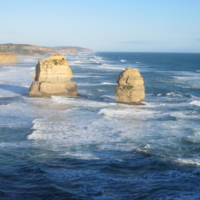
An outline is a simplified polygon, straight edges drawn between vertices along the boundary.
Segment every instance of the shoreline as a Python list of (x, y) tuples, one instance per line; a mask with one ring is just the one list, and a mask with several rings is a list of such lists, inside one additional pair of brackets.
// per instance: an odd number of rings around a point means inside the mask
[(16, 54), (17, 58), (30, 57), (40, 57), (51, 56), (57, 54), (75, 54), (84, 53), (82, 54), (87, 53), (95, 53), (93, 52), (58, 52), (60, 53), (56, 53), (44, 55), (17, 55)]
[(16, 63), (0, 63), (0, 66), (7, 65), (18, 65), (23, 63), (18, 62)]

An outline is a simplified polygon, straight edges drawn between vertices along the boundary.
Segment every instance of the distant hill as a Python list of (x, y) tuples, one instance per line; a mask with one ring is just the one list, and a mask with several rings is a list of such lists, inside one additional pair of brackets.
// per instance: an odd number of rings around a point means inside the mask
[(73, 49), (77, 51), (78, 52), (94, 52), (92, 50), (85, 48), (73, 46), (60, 46), (58, 47), (52, 47), (55, 49), (62, 50)]
[(17, 55), (20, 56), (46, 56), (59, 53), (71, 53), (88, 52), (93, 52), (92, 50), (80, 47), (71, 47), (67, 46), (59, 47), (52, 47), (54, 48), (46, 47), (37, 46), (26, 44), (18, 44), (8, 43), (6, 44), (0, 44), (0, 51), (7, 51), (12, 52)]
[(0, 54), (10, 54), (8, 55), (13, 54), (14, 56), (14, 53), (10, 51), (0, 49)]

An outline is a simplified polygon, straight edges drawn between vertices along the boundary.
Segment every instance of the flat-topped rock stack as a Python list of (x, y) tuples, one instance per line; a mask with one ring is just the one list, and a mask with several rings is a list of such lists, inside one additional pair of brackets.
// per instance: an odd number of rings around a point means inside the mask
[(139, 105), (145, 98), (145, 92), (144, 83), (143, 79), (138, 70), (139, 69), (131, 68), (127, 68), (122, 72), (121, 72), (118, 78), (117, 83), (120, 85), (115, 88), (115, 96), (116, 102), (120, 103), (133, 104)]
[(14, 53), (7, 51), (0, 50), (0, 64), (18, 64), (16, 55)]
[(70, 68), (66, 59), (63, 55), (57, 54), (52, 56), (48, 58), (43, 59), (39, 61), (36, 67), (36, 71), (34, 75), (33, 76), (34, 80), (31, 85), (29, 93), (29, 97), (46, 97), (54, 95), (59, 96), (77, 96), (78, 94), (77, 88), (77, 84), (70, 79), (73, 77), (72, 71)]

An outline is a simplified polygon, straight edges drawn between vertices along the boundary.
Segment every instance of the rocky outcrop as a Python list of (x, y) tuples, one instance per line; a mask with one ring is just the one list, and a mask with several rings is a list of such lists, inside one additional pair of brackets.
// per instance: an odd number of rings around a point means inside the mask
[(126, 68), (119, 76), (117, 82), (120, 85), (115, 88), (115, 96), (116, 102), (120, 103), (133, 104), (141, 104), (141, 100), (142, 102), (145, 98), (145, 93), (144, 82), (142, 77), (137, 69), (133, 68)]
[(0, 51), (0, 64), (18, 64), (16, 55), (13, 53), (12, 52)]
[(36, 71), (34, 75), (33, 74), (34, 81), (33, 81), (29, 91), (29, 97), (39, 97), (56, 95), (59, 96), (63, 95), (68, 96), (77, 96), (78, 94), (77, 87), (76, 83), (71, 81), (71, 79), (73, 76), (72, 71), (68, 65), (68, 63), (66, 59), (63, 55), (57, 54), (52, 56), (48, 58), (43, 59), (39, 61), (36, 67)]
[(10, 51), (20, 56), (47, 56), (55, 54), (64, 53), (71, 53), (88, 52), (92, 52), (92, 50), (84, 48), (78, 47), (70, 47), (66, 46), (60, 47), (56, 47), (54, 48), (37, 46), (26, 44), (18, 44), (8, 43), (6, 44), (0, 44), (0, 50), (9, 51)]

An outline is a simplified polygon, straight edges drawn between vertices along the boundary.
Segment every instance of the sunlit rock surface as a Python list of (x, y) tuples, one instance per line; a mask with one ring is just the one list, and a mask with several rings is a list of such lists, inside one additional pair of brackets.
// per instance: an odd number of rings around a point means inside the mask
[(52, 56), (48, 58), (43, 59), (39, 61), (36, 67), (36, 71), (34, 75), (33, 76), (34, 80), (30, 88), (29, 97), (35, 97), (50, 96), (54, 95), (59, 96), (77, 96), (78, 94), (77, 88), (77, 84), (70, 79), (73, 77), (72, 71), (70, 68), (66, 59), (63, 55), (57, 54)]
[(120, 85), (115, 88), (115, 96), (116, 102), (120, 103), (133, 104), (141, 104), (141, 100), (142, 102), (145, 98), (145, 94), (144, 81), (138, 70), (134, 68), (127, 68), (122, 72), (121, 72), (118, 78), (117, 83)]
[(16, 55), (14, 53), (5, 51), (0, 51), (0, 64), (18, 64)]

